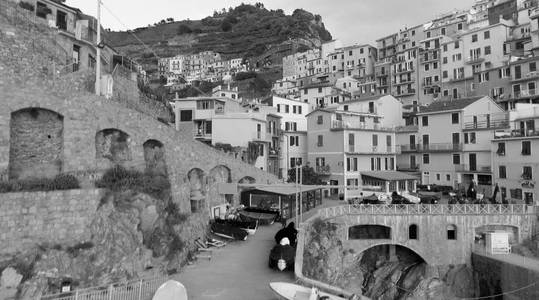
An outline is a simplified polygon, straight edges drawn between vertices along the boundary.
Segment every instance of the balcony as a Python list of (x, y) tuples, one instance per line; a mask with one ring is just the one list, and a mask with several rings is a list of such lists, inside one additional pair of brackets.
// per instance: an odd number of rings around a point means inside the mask
[(379, 71), (375, 73), (376, 77), (384, 77), (389, 76), (389, 72), (381, 72)]
[(530, 137), (538, 137), (539, 135), (539, 130), (522, 130), (516, 129), (514, 130), (510, 130), (496, 131), (494, 134), (494, 139), (517, 138)]
[(270, 148), (269, 151), (269, 156), (272, 157), (278, 157), (279, 155), (279, 149), (277, 148)]
[(194, 134), (194, 138), (200, 140), (210, 140), (212, 139), (212, 135), (211, 131), (205, 131), (201, 129), (199, 130), (195, 130)]
[(415, 71), (413, 67), (411, 68), (403, 68), (394, 70), (394, 73), (397, 74), (407, 73)]
[(349, 145), (346, 153), (351, 154), (396, 154), (396, 146), (386, 146), (385, 148), (381, 146), (375, 146), (359, 145), (356, 147), (353, 145)]
[(467, 64), (471, 64), (482, 63), (485, 59), (484, 57), (478, 56), (472, 56), (467, 58), (466, 57), (465, 63)]
[(486, 173), (491, 173), (491, 168), (490, 166), (482, 165), (484, 166), (477, 165), (473, 165), (461, 164), (459, 165), (455, 165), (455, 171), (458, 172), (467, 172)]
[(378, 131), (391, 132), (395, 130), (394, 128), (384, 127), (383, 127), (376, 123), (371, 125), (367, 124), (364, 122), (359, 122), (359, 120), (355, 120), (352, 119), (348, 120), (332, 120), (330, 129), (333, 130), (357, 129), (362, 130), (367, 130)]
[(440, 81), (424, 81), (422, 84), (423, 88), (427, 88), (440, 86)]
[(417, 164), (412, 165), (408, 164), (403, 164), (405, 165), (397, 165), (396, 167), (397, 171), (410, 172), (418, 172), (419, 170), (419, 165)]
[(392, 81), (392, 84), (396, 85), (400, 85), (407, 84), (415, 82), (415, 78), (411, 77), (412, 78), (406, 78), (402, 79), (399, 81)]
[(331, 173), (330, 168), (330, 166), (328, 165), (325, 165), (321, 166), (316, 166), (315, 169), (316, 173), (321, 174), (329, 174)]
[(420, 59), (420, 63), (428, 63), (435, 62), (439, 61), (440, 56), (430, 56), (426, 58), (422, 56)]
[(523, 90), (515, 92), (514, 93), (510, 95), (510, 99), (520, 99), (534, 97), (538, 96), (538, 93), (536, 89), (530, 89), (528, 90)]
[(463, 147), (463, 144), (459, 143), (460, 144), (446, 143), (432, 143), (428, 144), (416, 144), (416, 146), (419, 150), (421, 152), (453, 152), (462, 151)]
[(414, 95), (416, 94), (416, 90), (414, 89), (408, 89), (410, 90), (405, 90), (398, 92), (397, 92), (396, 96), (407, 96)]
[(501, 129), (509, 127), (509, 119), (506, 113), (500, 114), (487, 115), (467, 116), (464, 117), (463, 130), (489, 129)]
[(512, 83), (536, 79), (539, 78), (539, 71), (533, 71), (528, 73), (524, 76), (520, 76), (517, 78), (513, 76), (511, 80)]
[(406, 144), (402, 145), (399, 145), (400, 151), (400, 153), (411, 153), (418, 152), (419, 150), (419, 144)]

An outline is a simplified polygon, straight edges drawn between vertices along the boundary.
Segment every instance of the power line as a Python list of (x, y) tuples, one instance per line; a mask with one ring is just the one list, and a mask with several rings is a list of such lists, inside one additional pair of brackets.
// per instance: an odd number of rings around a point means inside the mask
[(146, 44), (140, 39), (139, 39), (137, 35), (136, 35), (130, 30), (129, 29), (127, 25), (121, 21), (119, 17), (117, 17), (102, 1), (102, 6), (108, 11), (110, 15), (114, 18), (123, 26), (124, 26), (127, 31), (127, 33), (131, 34), (134, 38), (148, 50), (152, 52), (154, 56), (158, 59), (160, 59), (160, 58), (155, 51)]

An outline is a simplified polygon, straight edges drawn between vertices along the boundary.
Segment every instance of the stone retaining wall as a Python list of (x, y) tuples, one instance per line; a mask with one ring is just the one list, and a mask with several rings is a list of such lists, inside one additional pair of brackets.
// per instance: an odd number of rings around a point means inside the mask
[(0, 254), (11, 253), (26, 249), (41, 243), (70, 245), (89, 240), (89, 233), (86, 229), (92, 220), (102, 195), (102, 190), (96, 189), (81, 189), (75, 190), (44, 192), (29, 192), (0, 194)]

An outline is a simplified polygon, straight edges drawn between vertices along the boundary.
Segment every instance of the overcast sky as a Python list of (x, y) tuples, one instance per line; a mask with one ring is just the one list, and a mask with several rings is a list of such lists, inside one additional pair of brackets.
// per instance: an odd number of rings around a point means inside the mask
[[(302, 8), (315, 14), (321, 15), (326, 27), (334, 37), (341, 40), (344, 45), (367, 43), (375, 44), (376, 39), (397, 31), (405, 26), (411, 26), (423, 23), (441, 13), (448, 12), (456, 8), (462, 9), (471, 7), (474, 0), (333, 0), (271, 0), (263, 1), (229, 0), (102, 0), (102, 2), (122, 23), (118, 22), (106, 9), (102, 7), (102, 23), (104, 27), (116, 30), (132, 29), (155, 23), (170, 16), (176, 20), (190, 19), (197, 20), (213, 14), (214, 10), (236, 6), (242, 3), (249, 3), (262, 2), (267, 9), (283, 9), (287, 14), (291, 14), (295, 8)], [(97, 12), (97, 0), (67, 0), (66, 4), (81, 9), (84, 13), (96, 16)]]

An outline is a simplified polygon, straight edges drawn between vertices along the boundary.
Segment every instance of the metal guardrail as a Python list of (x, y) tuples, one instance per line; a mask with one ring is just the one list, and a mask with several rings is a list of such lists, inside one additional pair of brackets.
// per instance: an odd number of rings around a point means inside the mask
[(125, 283), (113, 284), (106, 286), (94, 287), (72, 291), (72, 292), (53, 294), (43, 296), (38, 300), (112, 300), (147, 300), (151, 299), (158, 287), (164, 283), (169, 279), (168, 276), (163, 276), (146, 279), (142, 279)]
[(530, 206), (523, 204), (510, 204), (506, 205), (486, 204), (415, 204), (389, 205), (378, 205), (361, 204), (357, 205), (345, 205), (325, 208), (319, 210), (318, 216), (324, 218), (336, 217), (346, 215), (504, 215), (508, 214), (523, 215), (535, 215), (539, 210), (534, 206)]

